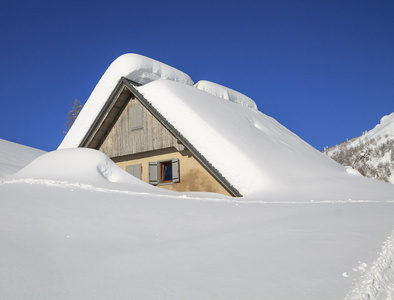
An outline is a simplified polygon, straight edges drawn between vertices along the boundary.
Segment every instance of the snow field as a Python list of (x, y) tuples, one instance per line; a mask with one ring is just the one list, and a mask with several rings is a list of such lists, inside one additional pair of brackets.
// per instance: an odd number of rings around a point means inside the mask
[(28, 294), (30, 299), (54, 298), (59, 299), (82, 298), (106, 299), (110, 298), (163, 299), (258, 299), (262, 297), (269, 299), (342, 299), (354, 288), (360, 277), (360, 271), (353, 271), (363, 262), (371, 265), (383, 242), (390, 233), (386, 228), (393, 228), (392, 203), (244, 203), (215, 200), (211, 201), (177, 197), (168, 195), (163, 198), (148, 194), (117, 194), (74, 187), (44, 186), (34, 183), (0, 183), (0, 264), (0, 292), (3, 298), (23, 298)]

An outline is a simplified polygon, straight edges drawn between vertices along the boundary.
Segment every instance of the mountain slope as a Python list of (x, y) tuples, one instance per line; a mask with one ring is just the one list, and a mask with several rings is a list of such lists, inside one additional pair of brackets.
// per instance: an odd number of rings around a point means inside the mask
[(325, 153), (336, 161), (345, 166), (350, 166), (357, 170), (364, 176), (392, 183), (394, 184), (394, 113), (383, 117), (378, 125), (370, 131), (366, 132), (361, 136), (324, 150)]
[(15, 143), (0, 139), (0, 178), (5, 177), (11, 175), (15, 173), (21, 169), (33, 160), (39, 156), (45, 153), (45, 151), (29, 147)]

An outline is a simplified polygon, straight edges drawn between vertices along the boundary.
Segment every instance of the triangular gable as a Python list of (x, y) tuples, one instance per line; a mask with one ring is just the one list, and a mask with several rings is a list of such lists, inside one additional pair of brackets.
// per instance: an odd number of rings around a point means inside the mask
[[(123, 77), (118, 83), (105, 105), (84, 137), (78, 147), (85, 147), (99, 149), (102, 147), (111, 131), (122, 115), (122, 113), (129, 104), (130, 100), (134, 99), (138, 101), (170, 134), (172, 139), (167, 142), (181, 151), (180, 147), (185, 146), (208, 172), (225, 187), (231, 195), (239, 197), (242, 196), (237, 189), (226, 180), (222, 175), (179, 131), (168, 122), (149, 102), (144, 96), (140, 94), (134, 86), (139, 85), (134, 82)], [(118, 155), (122, 155), (120, 152)]]

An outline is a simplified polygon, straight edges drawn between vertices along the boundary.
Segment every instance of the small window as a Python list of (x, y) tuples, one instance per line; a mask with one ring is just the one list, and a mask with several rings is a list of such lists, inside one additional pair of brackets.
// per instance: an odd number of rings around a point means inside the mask
[(172, 173), (172, 161), (168, 161), (160, 163), (161, 172), (160, 175), (160, 182), (163, 183), (167, 183), (172, 182), (173, 178)]
[(130, 107), (130, 126), (131, 130), (134, 130), (143, 128), (144, 118), (144, 114), (143, 107), (141, 106), (134, 106)]
[(149, 183), (155, 185), (175, 183), (180, 182), (179, 175), (179, 159), (172, 159), (170, 160), (165, 160), (154, 162), (149, 162)]

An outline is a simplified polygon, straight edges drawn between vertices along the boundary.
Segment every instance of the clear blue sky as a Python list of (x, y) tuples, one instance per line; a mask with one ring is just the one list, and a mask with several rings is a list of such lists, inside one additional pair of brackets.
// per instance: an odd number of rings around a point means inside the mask
[(29, 1), (1, 0), (0, 5), (0, 102), (0, 138), (49, 151), (55, 150), (62, 140), (67, 113), (75, 97), (84, 103), (109, 64), (123, 53), (137, 53), (156, 59), (179, 69), (190, 75), (195, 82), (202, 79), (213, 81), (239, 91), (254, 99), (262, 112), (274, 118), (319, 150), (359, 135), (364, 131), (373, 128), (383, 116), (394, 112), (394, 1), (360, 0), (229, 1), (82, 1)]

